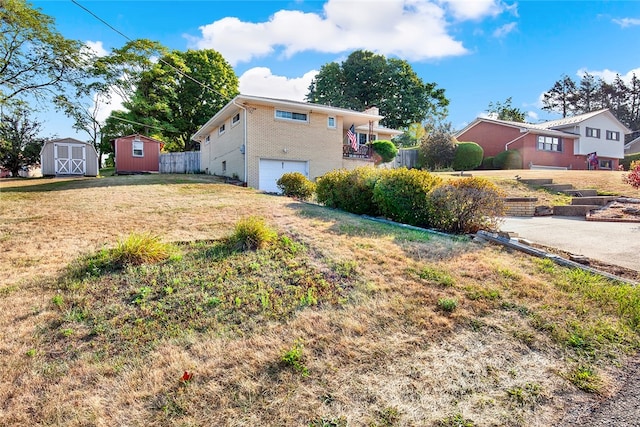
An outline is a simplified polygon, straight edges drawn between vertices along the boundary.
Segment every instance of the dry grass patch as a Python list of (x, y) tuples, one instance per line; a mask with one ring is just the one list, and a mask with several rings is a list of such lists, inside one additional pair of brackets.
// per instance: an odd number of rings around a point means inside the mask
[[(148, 176), (72, 181), (21, 181), (2, 188), (0, 249), (13, 256), (0, 258), (0, 267), (9, 274), (0, 279), (0, 355), (0, 425), (215, 425), (394, 426), (426, 425), (554, 425), (561, 416), (567, 393), (582, 390), (606, 394), (615, 382), (613, 367), (638, 348), (639, 291), (494, 247), (370, 221), (357, 216), (213, 182), (208, 177)], [(180, 255), (118, 268), (95, 268), (116, 243), (133, 232), (149, 234), (178, 247)], [(276, 232), (268, 246), (244, 251), (229, 240), (240, 217), (263, 218), (263, 225)], [(456, 301), (452, 311), (438, 305), (444, 300)]]

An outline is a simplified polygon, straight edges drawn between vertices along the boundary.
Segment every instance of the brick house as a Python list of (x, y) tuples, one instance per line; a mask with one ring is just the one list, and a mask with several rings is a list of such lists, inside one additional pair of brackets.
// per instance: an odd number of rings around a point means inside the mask
[[(581, 115), (535, 124), (505, 121), (487, 118), (478, 118), (454, 136), (460, 141), (473, 141), (483, 147), (485, 157), (494, 156), (508, 149), (520, 151), (523, 163), (522, 168), (537, 168), (596, 169), (616, 170), (620, 159), (624, 158), (624, 135), (631, 131), (618, 121), (608, 109), (604, 109)], [(591, 153), (596, 153), (597, 164), (589, 163), (588, 158)]]
[[(201, 170), (205, 173), (239, 179), (250, 187), (269, 192), (279, 192), (275, 182), (286, 172), (299, 172), (313, 180), (329, 171), (342, 168), (349, 169), (374, 163), (369, 142), (378, 139), (390, 139), (402, 132), (380, 126), (379, 121), (383, 118), (375, 108), (360, 112), (317, 104), (245, 95), (238, 95), (226, 105), (193, 135), (192, 139), (200, 143), (201, 157)], [(357, 141), (356, 149), (352, 148), (346, 133), (353, 124)]]

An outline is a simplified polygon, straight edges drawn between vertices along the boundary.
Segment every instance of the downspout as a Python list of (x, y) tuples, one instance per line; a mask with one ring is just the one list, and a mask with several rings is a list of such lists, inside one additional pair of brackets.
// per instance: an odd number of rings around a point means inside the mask
[(248, 165), (247, 142), (247, 109), (243, 106), (237, 103), (234, 98), (233, 103), (234, 105), (242, 109), (244, 113), (243, 128), (243, 134), (244, 156), (244, 181), (245, 185), (248, 185)]
[(529, 132), (528, 130), (525, 134), (521, 135), (520, 136), (505, 144), (505, 151), (509, 150), (508, 149), (508, 146), (513, 143), (522, 138), (528, 134), (529, 134)]

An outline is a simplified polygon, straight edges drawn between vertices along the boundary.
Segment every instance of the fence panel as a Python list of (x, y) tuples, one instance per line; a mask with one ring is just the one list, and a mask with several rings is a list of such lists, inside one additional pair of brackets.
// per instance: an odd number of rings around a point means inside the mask
[(418, 157), (418, 150), (414, 149), (399, 149), (396, 157), (397, 167), (405, 167), (409, 169), (417, 167)]
[(160, 173), (196, 173), (200, 172), (200, 154), (199, 150), (194, 152), (186, 152), (166, 153), (160, 154)]

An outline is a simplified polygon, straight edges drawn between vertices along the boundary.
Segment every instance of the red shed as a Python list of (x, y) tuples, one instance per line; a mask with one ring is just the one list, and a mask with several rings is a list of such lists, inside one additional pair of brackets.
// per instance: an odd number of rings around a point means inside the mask
[(162, 148), (164, 144), (163, 142), (143, 135), (135, 134), (117, 138), (111, 142), (115, 155), (115, 166), (117, 174), (138, 173), (159, 172), (160, 154)]

